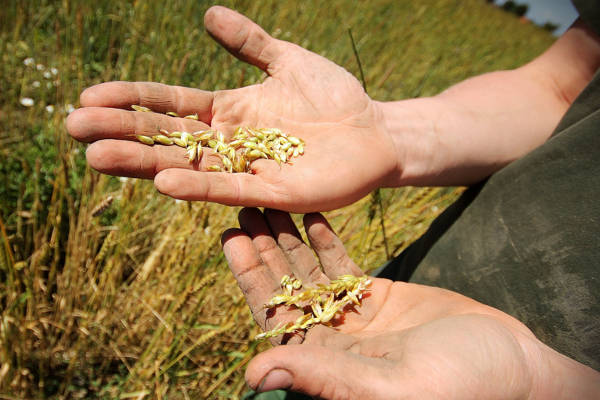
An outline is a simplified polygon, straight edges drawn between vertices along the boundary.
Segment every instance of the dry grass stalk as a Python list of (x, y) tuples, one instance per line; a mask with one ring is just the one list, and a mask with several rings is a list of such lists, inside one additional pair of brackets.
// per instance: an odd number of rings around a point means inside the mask
[(142, 267), (137, 279), (142, 281), (147, 279), (153, 269), (159, 264), (160, 258), (165, 249), (170, 243), (172, 239), (171, 230), (169, 225), (169, 228), (165, 234), (161, 238), (160, 242), (146, 259)]

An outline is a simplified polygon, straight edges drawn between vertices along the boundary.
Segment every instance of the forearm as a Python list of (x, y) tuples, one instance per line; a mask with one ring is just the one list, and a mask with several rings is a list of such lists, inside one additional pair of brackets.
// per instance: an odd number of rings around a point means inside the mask
[[(394, 102), (378, 103), (387, 132), (395, 143), (398, 156), (398, 169), (386, 184), (390, 186), (407, 185), (464, 185), (477, 182), (540, 145), (546, 141), (571, 103), (591, 78), (600, 61), (600, 44), (597, 37), (583, 27), (576, 26), (570, 30), (545, 53), (532, 62), (516, 70), (490, 73), (466, 80), (433, 97)], [(580, 53), (583, 47), (583, 61)]]
[(391, 185), (464, 185), (477, 182), (540, 145), (547, 139), (567, 108), (553, 97), (545, 96), (545, 89), (525, 78), (520, 70), (491, 73), (467, 80), (434, 97), (381, 104), (387, 127), (395, 144), (402, 166)]

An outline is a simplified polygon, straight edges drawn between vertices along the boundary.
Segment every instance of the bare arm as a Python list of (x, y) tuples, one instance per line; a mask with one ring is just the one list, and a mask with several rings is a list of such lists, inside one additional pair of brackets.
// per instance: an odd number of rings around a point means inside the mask
[(398, 171), (385, 183), (389, 186), (409, 185), (462, 185), (477, 182), (537, 147), (546, 141), (570, 105), (591, 79), (600, 64), (600, 38), (579, 20), (549, 49), (533, 61), (515, 70), (489, 73), (466, 80), (433, 97), (378, 104), (385, 120), (388, 132), (395, 143), (398, 155)]
[[(91, 143), (86, 154), (91, 166), (103, 173), (153, 179), (158, 190), (174, 198), (217, 202), (229, 205), (263, 206), (296, 212), (326, 211), (348, 205), (381, 186), (469, 184), (480, 180), (544, 142), (572, 101), (590, 79), (600, 62), (600, 39), (578, 22), (545, 53), (529, 64), (513, 71), (495, 72), (467, 80), (434, 97), (386, 103), (374, 101), (367, 96), (359, 82), (345, 70), (326, 59), (290, 43), (273, 38), (246, 17), (223, 7), (212, 7), (206, 14), (205, 26), (210, 34), (234, 55), (263, 69), (269, 76), (263, 83), (242, 88), (215, 92), (146, 82), (108, 82), (85, 90), (81, 96), (82, 108), (71, 114), (67, 121), (67, 129), (75, 139)], [(257, 160), (252, 163), (253, 174), (234, 174), (206, 172), (208, 166), (221, 160), (208, 149), (196, 163), (187, 162), (184, 149), (164, 146), (151, 147), (132, 141), (136, 135), (156, 135), (158, 129), (195, 131), (215, 128), (229, 136), (238, 125), (260, 127), (277, 127), (306, 141), (306, 153), (291, 165), (279, 165), (273, 160)], [(165, 116), (165, 111), (177, 111), (180, 115), (199, 114), (200, 121)], [(140, 104), (158, 112), (142, 113), (131, 111), (130, 104)]]

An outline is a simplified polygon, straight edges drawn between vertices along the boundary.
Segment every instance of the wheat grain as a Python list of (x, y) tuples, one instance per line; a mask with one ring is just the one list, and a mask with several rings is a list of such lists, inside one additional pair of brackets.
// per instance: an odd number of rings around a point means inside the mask
[(165, 135), (159, 134), (161, 135), (156, 135), (152, 136), (152, 138), (154, 141), (164, 145), (171, 145), (174, 143), (172, 139)]
[(142, 135), (135, 135), (136, 138), (142, 143), (149, 145), (153, 145), (154, 144), (154, 140), (151, 137)]
[(187, 147), (187, 143), (183, 140), (182, 139), (177, 137), (173, 137), (173, 143), (180, 147), (185, 148)]
[[(304, 153), (304, 141), (297, 137), (289, 135), (276, 128), (261, 128), (237, 127), (230, 141), (226, 141), (225, 135), (221, 132), (213, 130), (199, 131), (191, 133), (183, 131), (169, 131), (163, 128), (158, 129), (159, 134), (153, 136), (135, 135), (138, 141), (148, 145), (160, 144), (165, 145), (176, 145), (186, 149), (187, 158), (189, 162), (199, 161), (203, 153), (202, 147), (209, 147), (220, 157), (222, 166), (212, 165), (207, 167), (207, 171), (243, 172), (252, 173), (251, 162), (261, 158), (273, 160), (279, 164), (290, 164), (292, 158), (300, 156)], [(136, 105), (131, 105), (134, 110), (142, 112), (150, 112), (149, 108)], [(183, 117), (187, 119), (199, 120), (197, 113)], [(167, 111), (166, 115), (178, 117), (177, 113)]]
[(151, 109), (148, 108), (140, 105), (132, 105), (131, 108), (136, 111), (141, 112), (151, 112)]
[(314, 288), (308, 288), (295, 295), (291, 294), (295, 290), (302, 288), (302, 282), (298, 279), (285, 275), (283, 275), (280, 284), (284, 293), (273, 296), (269, 302), (265, 304), (265, 308), (270, 308), (284, 304), (288, 306), (293, 306), (298, 309), (303, 309), (309, 304), (312, 311), (303, 315), (294, 322), (282, 323), (272, 330), (256, 335), (255, 340), (261, 340), (285, 334), (289, 334), (308, 329), (317, 324), (329, 325), (336, 316), (342, 313), (344, 308), (351, 303), (360, 306), (362, 298), (372, 281), (366, 276), (343, 275), (327, 284), (320, 284)]
[(188, 161), (191, 163), (193, 163), (196, 158), (197, 154), (197, 152), (198, 144), (194, 142), (188, 145), (187, 148)]

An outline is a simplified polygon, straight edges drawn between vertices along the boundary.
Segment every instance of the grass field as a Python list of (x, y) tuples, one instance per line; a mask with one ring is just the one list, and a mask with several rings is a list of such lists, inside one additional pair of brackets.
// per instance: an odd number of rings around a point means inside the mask
[[(85, 166), (85, 147), (69, 139), (63, 124), (68, 111), (78, 105), (78, 94), (89, 85), (110, 80), (146, 80), (215, 90), (253, 84), (264, 78), (261, 71), (237, 61), (210, 39), (203, 29), (203, 12), (214, 2), (165, 0), (161, 2), (104, 0), (5, 1), (0, 9), (0, 333), (0, 399), (29, 398), (132, 398), (139, 399), (238, 398), (246, 389), (243, 378), (244, 364), (265, 345), (250, 340), (258, 331), (221, 254), (219, 233), (236, 224), (237, 209), (199, 202), (178, 202), (157, 194), (150, 183), (99, 175)], [(363, 66), (369, 94), (378, 101), (432, 95), (465, 78), (488, 71), (516, 67), (540, 54), (554, 39), (549, 33), (516, 19), (481, 0), (277, 1), (239, 1), (220, 2), (249, 16), (274, 35), (324, 55), (360, 76), (347, 29), (351, 28)], [(455, 198), (459, 188), (405, 188), (381, 190), (382, 211), (371, 196), (343, 209), (326, 213), (356, 262), (366, 270), (373, 269), (416, 239), (434, 218)], [(115, 199), (102, 215), (94, 217), (91, 212), (110, 195)]]

